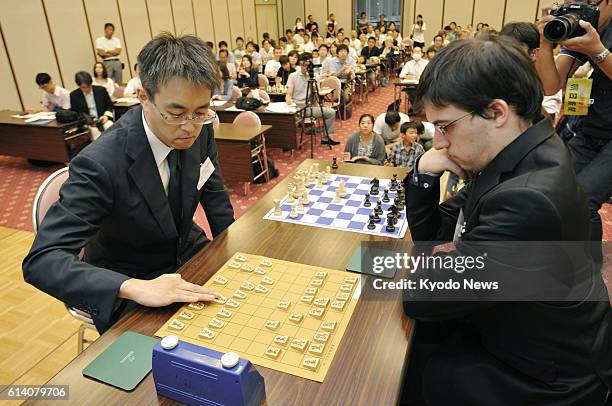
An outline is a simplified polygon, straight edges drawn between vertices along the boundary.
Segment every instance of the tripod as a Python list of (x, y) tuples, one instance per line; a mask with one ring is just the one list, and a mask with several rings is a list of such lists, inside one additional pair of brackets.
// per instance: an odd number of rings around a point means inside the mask
[[(325, 121), (324, 113), (319, 93), (314, 76), (314, 70), (311, 63), (308, 68), (308, 82), (306, 91), (305, 106), (304, 114), (301, 126), (301, 140), (304, 134), (304, 128), (307, 117), (310, 123), (316, 123), (316, 119), (313, 108), (313, 100), (317, 100), (320, 111), (321, 117), (323, 120), (323, 126), (325, 134), (325, 139), (329, 140), (329, 135), (327, 125)], [(310, 137), (311, 151), (311, 160), (314, 156), (314, 142), (316, 129), (314, 125), (312, 129), (313, 133)], [(328, 144), (330, 151), (332, 148), (331, 144)]]

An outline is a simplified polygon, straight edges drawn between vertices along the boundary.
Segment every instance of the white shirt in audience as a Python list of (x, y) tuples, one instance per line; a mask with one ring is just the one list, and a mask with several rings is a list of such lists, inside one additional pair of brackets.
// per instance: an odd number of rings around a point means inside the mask
[(97, 109), (96, 107), (94, 95), (93, 90), (88, 93), (83, 93), (89, 110), (89, 114), (93, 117), (98, 117)]
[(51, 111), (55, 110), (57, 106), (58, 107), (64, 109), (70, 109), (70, 92), (65, 89), (61, 87), (56, 85), (55, 90), (53, 94), (47, 92), (43, 92), (43, 98), (41, 104), (47, 109)]
[(429, 61), (424, 59), (420, 59), (419, 61), (411, 60), (405, 63), (400, 73), (399, 77), (403, 79), (407, 76), (415, 76), (419, 78), (423, 72)]
[(106, 83), (101, 83), (94, 80), (94, 85), (105, 87), (109, 95), (109, 97), (113, 98), (113, 94), (116, 88), (115, 83), (111, 78), (107, 78), (105, 82)]
[(302, 50), (303, 48), (304, 52), (307, 52), (312, 53), (313, 49), (314, 49), (314, 45), (311, 40), (307, 43), (303, 44)]
[(353, 40), (350, 40), (350, 46), (354, 48), (357, 53), (360, 53), (362, 46), (361, 41), (357, 38)]
[(129, 80), (124, 90), (124, 95), (135, 95), (137, 89), (142, 89), (142, 85), (139, 77), (133, 77), (133, 78)]
[[(400, 131), (399, 126), (396, 131), (392, 131), (390, 127), (385, 123), (385, 119), (386, 113), (382, 113), (376, 118), (373, 129), (373, 132), (381, 136), (387, 143), (392, 141), (396, 139), (400, 136)], [(400, 112), (400, 125), (406, 122), (409, 122), (410, 120), (409, 116), (405, 114)]]
[[(96, 43), (96, 49), (101, 49), (105, 51), (111, 51), (118, 48), (121, 49), (121, 42), (119, 38), (113, 36), (109, 39), (104, 36), (97, 38)], [(119, 56), (114, 56), (112, 57), (104, 58), (104, 60), (110, 60), (119, 59)]]
[(272, 77), (276, 77), (278, 70), (281, 66), (280, 62), (277, 61), (273, 59), (273, 60), (268, 61), (267, 65), (266, 63), (264, 74), (267, 76)]

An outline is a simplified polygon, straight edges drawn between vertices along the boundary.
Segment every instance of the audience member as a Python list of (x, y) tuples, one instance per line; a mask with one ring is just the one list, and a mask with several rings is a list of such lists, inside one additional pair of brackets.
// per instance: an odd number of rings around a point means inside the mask
[(233, 83), (230, 77), (229, 71), (226, 62), (218, 61), (219, 68), (222, 81), (221, 86), (215, 89), (212, 98), (213, 100), (217, 100), (228, 101), (232, 99), (233, 87)]
[(236, 47), (233, 51), (234, 57), (235, 62), (242, 61), (242, 57), (246, 54), (247, 51), (244, 47), (244, 39), (239, 36), (235, 38)]
[(319, 28), (317, 22), (315, 22), (313, 15), (308, 15), (308, 21), (305, 28), (307, 32), (311, 32), (318, 31)]
[(399, 167), (412, 168), (417, 158), (425, 152), (423, 146), (419, 143), (421, 135), (425, 133), (425, 128), (420, 121), (415, 121), (403, 123), (400, 128), (400, 140), (393, 145), (389, 157), (389, 162), (392, 166)]
[(366, 12), (361, 12), (360, 15), (358, 22), (358, 29), (361, 34), (366, 34), (369, 23)]
[(280, 58), (279, 68), (275, 76), (275, 83), (278, 85), (287, 85), (288, 79), (290, 74), (296, 71), (296, 69), (290, 65), (289, 58), (288, 56), (282, 55)]
[(379, 115), (374, 122), (373, 132), (381, 136), (385, 144), (391, 144), (397, 141), (400, 134), (400, 126), (405, 123), (410, 122), (410, 119), (408, 115), (393, 110), (394, 106), (392, 103), (387, 112)]
[(94, 64), (93, 71), (93, 75), (94, 85), (101, 86), (106, 89), (111, 100), (114, 99), (114, 93), (117, 86), (113, 79), (108, 77), (107, 73), (106, 68), (102, 62), (98, 62)]
[(273, 59), (269, 61), (265, 66), (264, 74), (269, 78), (275, 78), (279, 69), (281, 66), (280, 59), (282, 55), (282, 49), (279, 47), (273, 49)]
[(223, 49), (227, 50), (227, 59), (226, 64), (231, 63), (231, 64), (235, 64), (236, 59), (234, 54), (229, 52), (228, 47), (228, 45), (226, 41), (223, 40), (218, 42), (218, 50), (216, 54), (216, 60), (219, 61), (220, 59), (220, 54)]
[(240, 88), (248, 87), (249, 88), (254, 89), (259, 87), (258, 78), (258, 70), (253, 64), (251, 56), (246, 54), (242, 57), (242, 61), (237, 76), (238, 76), (237, 85)]
[(99, 57), (101, 57), (107, 71), (108, 76), (114, 80), (117, 84), (122, 84), (122, 65), (119, 56), (121, 52), (121, 42), (119, 38), (113, 36), (115, 29), (114, 25), (111, 23), (106, 23), (104, 27), (105, 35), (96, 39), (96, 52)]
[(129, 97), (133, 98), (137, 97), (137, 89), (142, 89), (142, 86), (139, 75), (140, 75), (140, 68), (137, 62), (134, 67), (135, 76), (130, 79), (125, 87), (123, 97)]
[(359, 130), (348, 138), (344, 152), (344, 160), (357, 163), (365, 163), (375, 165), (383, 165), (385, 158), (385, 145), (383, 139), (378, 135), (373, 132), (374, 118), (371, 114), (363, 114), (359, 120)]
[(253, 68), (259, 70), (260, 67), (262, 63), (262, 59), (261, 55), (257, 52), (255, 45), (252, 41), (249, 41), (246, 46), (247, 53), (244, 55), (249, 55), (251, 59)]
[(36, 76), (35, 81), (38, 86), (43, 92), (43, 97), (41, 103), (42, 109), (30, 109), (26, 112), (45, 111), (57, 111), (60, 109), (70, 109), (70, 93), (65, 89), (55, 84), (50, 75), (46, 73), (38, 73)]
[(218, 53), (219, 57), (219, 61), (225, 63), (228, 70), (229, 76), (232, 81), (236, 81), (237, 79), (237, 75), (236, 64), (232, 62), (230, 64), (229, 59), (229, 55), (234, 55), (228, 51), (230, 50), (226, 49), (220, 49)]
[[(112, 102), (105, 88), (101, 86), (94, 86), (92, 77), (88, 72), (82, 71), (76, 73), (75, 80), (78, 89), (73, 90), (70, 94), (70, 109), (78, 113), (87, 115), (98, 120), (104, 130), (108, 129), (114, 122), (110, 121), (114, 118), (114, 110)], [(96, 125), (91, 126), (92, 139), (95, 140), (99, 137), (100, 132)]]

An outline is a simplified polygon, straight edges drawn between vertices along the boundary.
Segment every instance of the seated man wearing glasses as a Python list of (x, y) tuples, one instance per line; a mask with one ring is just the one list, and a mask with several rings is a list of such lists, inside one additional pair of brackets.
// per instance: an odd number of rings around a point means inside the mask
[[(129, 111), (95, 143), (91, 144), (71, 161), (68, 179), (61, 188), (59, 200), (49, 209), (23, 266), (24, 280), (69, 305), (89, 313), (101, 333), (137, 304), (153, 307), (165, 306), (177, 302), (209, 301), (216, 297), (216, 293), (182, 279), (176, 270), (209, 242), (192, 218), (199, 203), (203, 206), (213, 237), (219, 236), (233, 221), (233, 211), (219, 167), (212, 123), (215, 115), (209, 108), (212, 92), (220, 84), (219, 71), (214, 56), (201, 40), (193, 36), (175, 37), (170, 34), (162, 34), (147, 43), (138, 56), (142, 86), (136, 93), (142, 106)], [(84, 257), (78, 255), (84, 247)]]
[[(473, 40), (456, 41), (443, 49), (425, 68), (416, 97), (423, 104), (428, 120), (437, 126), (432, 148), (416, 160), (413, 170), (406, 179), (406, 211), (413, 241), (428, 254), (432, 245), (453, 241), (455, 246), (428, 257), (423, 263), (435, 265), (411, 270), (415, 287), (425, 281), (440, 288), (439, 281), (446, 285), (437, 290), (405, 290), (404, 312), (416, 320), (406, 381), (404, 404), (449, 405), (603, 405), (612, 382), (612, 311), (599, 267), (588, 254), (590, 226), (586, 197), (578, 182), (567, 149), (541, 110), (543, 88), (531, 59), (518, 43), (503, 37), (480, 36)], [(456, 196), (439, 205), (441, 174), (448, 170), (466, 180), (467, 184)], [(511, 75), (514, 80), (499, 80)]]

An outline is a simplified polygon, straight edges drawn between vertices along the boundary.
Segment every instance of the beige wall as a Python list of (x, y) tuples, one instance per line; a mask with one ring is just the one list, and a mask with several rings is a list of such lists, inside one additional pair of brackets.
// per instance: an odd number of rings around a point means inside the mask
[[(295, 17), (300, 16), (305, 23), (307, 14), (312, 14), (324, 31), (328, 13), (334, 13), (340, 25), (348, 35), (353, 23), (353, 0), (113, 0), (109, 1), (91, 0), (2, 0), (0, 26), (5, 40), (0, 49), (0, 109), (19, 109), (37, 106), (42, 96), (34, 81), (35, 73), (48, 72), (56, 82), (70, 90), (74, 89), (74, 73), (79, 70), (91, 71), (95, 58), (94, 42), (102, 35), (105, 22), (112, 22), (116, 28), (115, 34), (122, 42), (121, 60), (125, 64), (124, 83), (130, 79), (132, 67), (141, 48), (150, 38), (162, 31), (184, 34), (193, 33), (216, 44), (225, 39), (233, 48), (235, 36), (251, 37), (260, 43), (263, 32), (269, 32), (274, 38), (283, 35), (285, 29), (294, 25)], [(554, 0), (404, 0), (402, 35), (408, 34), (416, 14), (423, 14), (428, 27), (426, 39), (429, 43), (438, 30), (453, 20), (463, 26), (470, 22), (485, 21), (498, 30), (505, 21), (535, 21), (537, 8), (551, 4)], [(10, 68), (11, 63), (14, 69), (14, 75)]]

